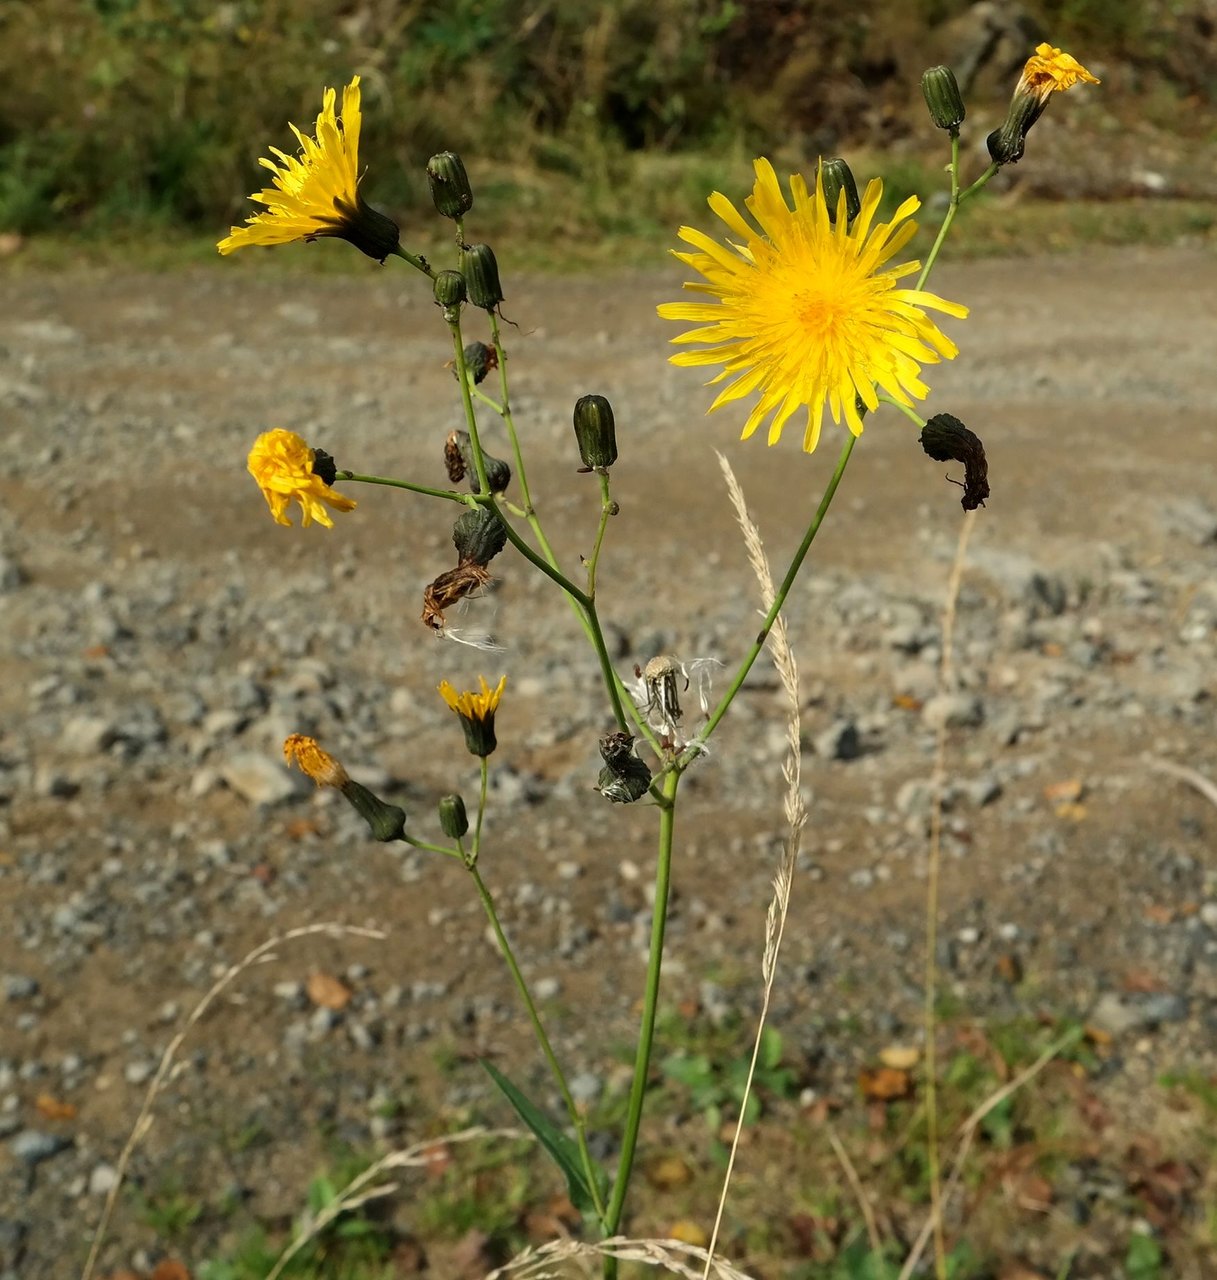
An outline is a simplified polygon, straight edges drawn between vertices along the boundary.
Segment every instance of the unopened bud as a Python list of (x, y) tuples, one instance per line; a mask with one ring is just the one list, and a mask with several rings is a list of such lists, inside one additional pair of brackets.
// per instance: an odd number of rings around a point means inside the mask
[(841, 158), (832, 158), (821, 163), (821, 178), (830, 222), (836, 224), (840, 192), (845, 192), (845, 209), (847, 224), (851, 223), (861, 210), (861, 204), (855, 179), (847, 163)]
[(439, 816), (441, 828), (450, 839), (460, 839), (467, 833), (469, 826), (466, 808), (462, 797), (457, 793), (443, 796), (439, 802)]
[(466, 284), (461, 272), (454, 270), (444, 270), (437, 273), (434, 279), (433, 290), (436, 302), (445, 308), (458, 306), (466, 300)]
[(441, 215), (455, 219), (461, 217), (470, 210), (473, 204), (473, 193), (463, 161), (456, 153), (445, 151), (432, 156), (427, 165), (427, 175), (434, 206)]
[(937, 128), (956, 132), (964, 119), (966, 112), (956, 77), (951, 68), (939, 65), (928, 69), (922, 75), (922, 91), (932, 120)]
[(615, 434), (615, 421), (611, 404), (605, 397), (595, 394), (582, 396), (576, 403), (573, 413), (573, 424), (581, 458), (586, 469), (607, 468), (617, 460), (618, 455)]
[(461, 270), (466, 279), (468, 298), (471, 303), (490, 312), (495, 310), (504, 299), (496, 259), (492, 249), (487, 244), (475, 244), (462, 247), (461, 260)]
[(471, 562), (484, 567), (504, 548), (507, 538), (507, 531), (502, 519), (488, 507), (479, 506), (475, 509), (468, 510), (456, 521), (453, 532), (453, 541), (461, 563)]

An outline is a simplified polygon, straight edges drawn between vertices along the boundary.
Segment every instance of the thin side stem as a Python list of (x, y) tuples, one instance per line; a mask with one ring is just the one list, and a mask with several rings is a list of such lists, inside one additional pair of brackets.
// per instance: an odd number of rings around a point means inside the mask
[(608, 472), (603, 470), (598, 473), (602, 502), (600, 519), (592, 553), (587, 563), (587, 594), (594, 601), (596, 593), (596, 571), (609, 519), (616, 512), (616, 507), (611, 498)]
[(578, 1109), (560, 1064), (555, 1054), (526, 981), (500, 922), (493, 898), (479, 872), (475, 862), (469, 862), (468, 867), (497, 941), (525, 1007), (536, 1037), (549, 1066), (575, 1131), (585, 1177), (598, 1219), (605, 1225), (605, 1235), (613, 1235), (613, 1230), (608, 1228), (595, 1166), (586, 1140), (586, 1121)]
[(425, 258), (420, 255), (414, 255), (399, 245), (392, 252), (393, 256), (401, 258), (430, 278), (434, 278), (435, 272)]
[(664, 776), (663, 796), (667, 803), (661, 807), (652, 927), (642, 1015), (620, 1160), (605, 1220), (605, 1235), (616, 1235), (621, 1219), (633, 1165), (645, 1097), (654, 1038), (669, 897), (676, 795), (681, 775), (679, 771), (673, 770)]
[(462, 503), (468, 505), (470, 500), (464, 495), (452, 490), (444, 490), (394, 478), (359, 474), (344, 470), (339, 470), (336, 476), (337, 480), (363, 483), (393, 487), (429, 496)]
[(451, 857), (464, 858), (461, 850), (443, 846), (419, 839), (404, 833), (400, 838), (404, 842), (417, 849), (440, 854)]
[(800, 545), (796, 551), (759, 631), (725, 693), (711, 714), (704, 729), (685, 750), (678, 763), (679, 768), (685, 768), (699, 752), (727, 711), (764, 646), (775, 619), (782, 608), (832, 502), (852, 453), (856, 440), (852, 433), (848, 432), (831, 477)]

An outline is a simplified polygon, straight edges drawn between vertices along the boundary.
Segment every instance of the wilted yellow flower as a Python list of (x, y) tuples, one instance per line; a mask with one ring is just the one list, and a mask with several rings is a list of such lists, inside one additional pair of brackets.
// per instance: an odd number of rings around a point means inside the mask
[(909, 219), (921, 203), (913, 196), (902, 203), (891, 222), (874, 224), (883, 186), (877, 178), (868, 183), (858, 215), (849, 223), (843, 190), (831, 218), (819, 169), (813, 193), (799, 174), (789, 180), (794, 209), (790, 208), (769, 160), (755, 160), (756, 182), (745, 204), (760, 230), (755, 229), (723, 194), (714, 192), (708, 204), (736, 238), (723, 245), (696, 229), (682, 226), (678, 235), (698, 252), (674, 254), (706, 279), (683, 286), (711, 300), (659, 305), (660, 317), (698, 324), (673, 342), (709, 344), (706, 350), (682, 352), (670, 358), (675, 365), (724, 365), (712, 382), (734, 378), (711, 405), (711, 411), (753, 392), (760, 393), (741, 434), (747, 439), (769, 415), (768, 443), (776, 443), (788, 418), (803, 406), (808, 410), (802, 447), (810, 453), (818, 441), (825, 406), (857, 436), (864, 427), (856, 400), (870, 410), (877, 408), (879, 390), (906, 406), (929, 393), (920, 376), (920, 365), (956, 356), (957, 348), (924, 313), (927, 307), (963, 318), (968, 309), (924, 290), (897, 287), (899, 281), (920, 268), (915, 260), (888, 268), (884, 265), (910, 241), (917, 227)]
[(335, 490), (314, 471), (315, 451), (296, 433), (282, 429), (275, 429), (258, 436), (248, 456), (248, 470), (260, 487), (276, 522), (289, 527), (292, 523), (285, 513), (292, 498), (298, 501), (302, 510), (302, 526), (307, 527), (315, 520), (326, 527), (333, 527), (333, 522), (323, 503), (338, 511), (349, 512), (357, 506), (356, 502)]
[(295, 125), (290, 126), (302, 148), (298, 158), (271, 147), (275, 159), (261, 157), (259, 163), (273, 174), (273, 185), (249, 197), (266, 207), (266, 211), (251, 215), (244, 226), (231, 228), (229, 235), (217, 244), (221, 255), (249, 245), (275, 245), (327, 236), (346, 239), (363, 252), (381, 262), (399, 246), (399, 230), (392, 220), (369, 207), (357, 191), (360, 178), (358, 151), (361, 122), (359, 76), (344, 88), (341, 121), (335, 116), (336, 90), (325, 89), (322, 109), (316, 121), (315, 137), (306, 136)]
[(1026, 62), (1015, 93), (1029, 93), (1045, 101), (1053, 91), (1064, 91), (1081, 82), (1097, 85), (1101, 82), (1070, 55), (1046, 43), (1042, 43), (1036, 47), (1035, 54)]
[(1005, 121), (985, 139), (991, 158), (999, 165), (1015, 163), (1023, 156), (1027, 135), (1046, 107), (1053, 93), (1067, 90), (1079, 82), (1097, 84), (1101, 82), (1070, 55), (1042, 42), (1025, 65), (1012, 97)]
[(492, 753), (497, 745), (494, 727), (495, 714), (506, 685), (505, 674), (494, 689), (490, 688), (484, 677), (479, 677), (481, 692), (469, 691), (459, 692), (445, 679), (438, 687), (439, 693), (450, 708), (460, 717), (465, 734), (467, 747), (472, 754), (484, 757)]
[(292, 734), (284, 741), (284, 759), (290, 765), (294, 762), (299, 769), (319, 786), (342, 787), (350, 780), (343, 766), (320, 747), (315, 739), (301, 734)]

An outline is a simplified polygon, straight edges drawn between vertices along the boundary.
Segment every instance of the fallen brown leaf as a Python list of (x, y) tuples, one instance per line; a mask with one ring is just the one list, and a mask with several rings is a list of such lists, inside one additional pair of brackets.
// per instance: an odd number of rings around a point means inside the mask
[(150, 1275), (149, 1280), (191, 1280), (190, 1272), (183, 1263), (170, 1259), (164, 1259), (157, 1264)]
[(917, 1046), (893, 1045), (881, 1049), (878, 1055), (880, 1063), (885, 1067), (900, 1071), (909, 1071), (920, 1061), (921, 1053)]
[(77, 1107), (72, 1103), (59, 1100), (47, 1093), (40, 1093), (35, 1100), (35, 1109), (46, 1119), (59, 1121), (72, 1120), (77, 1116)]
[(697, 1247), (703, 1247), (709, 1242), (709, 1237), (701, 1225), (691, 1219), (682, 1219), (673, 1224), (669, 1229), (668, 1237)]
[(863, 1068), (858, 1074), (858, 1084), (863, 1097), (868, 1101), (890, 1101), (906, 1098), (912, 1094), (912, 1075), (907, 1071), (885, 1066), (874, 1069)]
[(1054, 803), (1075, 803), (1081, 800), (1085, 790), (1083, 782), (1079, 779), (1074, 778), (1050, 783), (1044, 786), (1043, 793), (1047, 800)]
[(306, 987), (308, 997), (314, 1005), (333, 1010), (342, 1010), (349, 1004), (353, 993), (350, 987), (339, 978), (314, 970), (308, 976)]

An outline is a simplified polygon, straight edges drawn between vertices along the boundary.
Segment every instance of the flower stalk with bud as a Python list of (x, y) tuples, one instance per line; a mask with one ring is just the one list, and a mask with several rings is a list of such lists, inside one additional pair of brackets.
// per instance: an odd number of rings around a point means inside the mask
[[(438, 693), (460, 722), (467, 750), (479, 762), (476, 806), (454, 790), (440, 798), (433, 817), (447, 845), (407, 833), (405, 812), (362, 787), (312, 739), (293, 734), (284, 755), (320, 786), (334, 787), (361, 814), (376, 840), (398, 840), (457, 859), (469, 873), (553, 1076), (577, 1142), (545, 1142), (566, 1175), (571, 1196), (605, 1237), (618, 1233), (625, 1209), (650, 1075), (661, 979), (679, 789), (741, 689), (804, 566), (870, 416), (888, 405), (917, 425), (929, 456), (964, 464), (964, 507), (974, 510), (989, 496), (988, 464), (980, 438), (950, 413), (921, 418), (917, 406), (931, 394), (923, 371), (958, 354), (954, 339), (929, 313), (959, 322), (968, 308), (927, 290), (926, 284), (958, 211), (1004, 165), (1021, 159), (1027, 135), (1054, 92), (1097, 80), (1068, 54), (1041, 44), (1020, 76), (1005, 122), (987, 140), (992, 163), (966, 186), (960, 177), (961, 133), (968, 114), (956, 78), (947, 66), (927, 69), (921, 86), (931, 122), (950, 137), (949, 202), (925, 260), (904, 259), (921, 201), (910, 196), (886, 222), (879, 217), (884, 185), (873, 177), (860, 190), (848, 163), (835, 157), (783, 182), (768, 159), (756, 159), (752, 189), (740, 208), (720, 192), (709, 196), (709, 207), (726, 229), (721, 239), (685, 226), (678, 233), (686, 248), (674, 255), (698, 277), (686, 285), (695, 299), (660, 305), (659, 316), (690, 326), (675, 338), (677, 366), (715, 369), (713, 413), (751, 397), (741, 434), (747, 439), (765, 425), (769, 445), (778, 445), (788, 421), (800, 415), (802, 450), (814, 451), (829, 419), (841, 432), (838, 459), (764, 616), (713, 705), (705, 667), (661, 653), (639, 667), (636, 698), (613, 666), (599, 612), (597, 571), (617, 504), (610, 487), (620, 449), (639, 429), (598, 392), (582, 396), (573, 407), (571, 461), (598, 479), (599, 518), (581, 557), (585, 586), (566, 569), (547, 536), (532, 492), (513, 411), (500, 311), (505, 295), (494, 248), (466, 238), (464, 220), (474, 207), (474, 189), (461, 157), (447, 150), (430, 157), (425, 171), (436, 212), (454, 225), (454, 262), (438, 269), (401, 245), (397, 225), (362, 199), (358, 156), (361, 110), (358, 76), (345, 88), (340, 118), (334, 91), (327, 89), (313, 137), (295, 130), (301, 154), (264, 160), (274, 185), (252, 197), (266, 208), (220, 241), (219, 250), (327, 237), (345, 239), (374, 259), (401, 258), (423, 274), (449, 334), (464, 423), (443, 436), (443, 464), (450, 486), (341, 470), (329, 455), (282, 428), (258, 436), (247, 463), (277, 523), (289, 525), (288, 507), (299, 504), (302, 524), (335, 525), (330, 513), (356, 509), (336, 483), (384, 484), (462, 507), (452, 530), (458, 565), (444, 569), (424, 590), (423, 620), (436, 635), (451, 634), (444, 611), (478, 596), (490, 580), (489, 563), (509, 546), (564, 593), (596, 655), (613, 727), (599, 739), (598, 804), (650, 803), (658, 811), (654, 906), (635, 1062), (614, 1178), (610, 1180), (591, 1155), (584, 1113), (578, 1108), (480, 870), (491, 758), (499, 747), (496, 718), (508, 678), (462, 690), (445, 679)], [(506, 436), (511, 463), (488, 452), (476, 407), (491, 409)], [(490, 342), (464, 340), (465, 317), (488, 326)], [(520, 1115), (545, 1139), (536, 1109)], [(497, 395), (484, 384), (497, 370)]]

